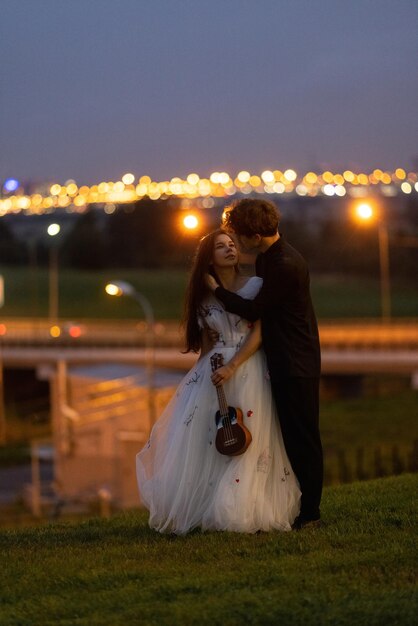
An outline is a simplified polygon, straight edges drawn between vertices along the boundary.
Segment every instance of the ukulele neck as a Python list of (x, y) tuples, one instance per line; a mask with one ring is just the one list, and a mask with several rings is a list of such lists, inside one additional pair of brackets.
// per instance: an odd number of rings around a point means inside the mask
[[(224, 417), (229, 414), (228, 407), (223, 387), (222, 385), (217, 385), (216, 388), (218, 398), (218, 402), (221, 415)], [(223, 355), (220, 353), (214, 353), (210, 359), (212, 372), (214, 372), (218, 369), (223, 366)]]
[(218, 399), (219, 408), (222, 415), (224, 415), (228, 414), (228, 406), (224, 390), (222, 385), (217, 385), (216, 388)]

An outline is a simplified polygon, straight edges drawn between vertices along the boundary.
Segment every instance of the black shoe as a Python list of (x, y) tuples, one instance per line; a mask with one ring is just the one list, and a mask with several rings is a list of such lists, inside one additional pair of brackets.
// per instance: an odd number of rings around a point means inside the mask
[(320, 518), (314, 519), (306, 519), (300, 516), (298, 516), (295, 520), (292, 526), (292, 530), (313, 529), (320, 528), (324, 525)]

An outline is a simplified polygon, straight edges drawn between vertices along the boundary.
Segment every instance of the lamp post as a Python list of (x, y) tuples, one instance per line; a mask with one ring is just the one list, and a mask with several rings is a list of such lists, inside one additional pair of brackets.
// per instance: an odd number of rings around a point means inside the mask
[[(4, 399), (4, 375), (3, 352), (3, 346), (2, 335), (6, 332), (6, 328), (4, 324), (1, 324), (0, 327), (0, 446), (6, 444), (6, 421)], [(2, 275), (0, 275), (0, 309), (4, 303), (4, 280)]]
[(3, 351), (2, 338), (0, 335), (0, 446), (5, 445), (6, 443), (6, 419), (4, 399), (4, 376)]
[[(58, 318), (59, 300), (59, 289), (58, 266), (58, 245), (54, 245), (53, 241), (49, 249), (49, 317), (50, 323), (56, 323)], [(58, 235), (60, 231), (60, 226), (55, 223), (48, 225), (47, 233), (50, 237), (54, 237)]]
[(380, 223), (378, 228), (379, 248), (380, 273), (381, 283), (381, 296), (382, 318), (384, 322), (389, 322), (391, 318), (391, 304), (390, 281), (389, 258), (389, 244), (388, 231), (385, 224)]
[[(382, 322), (390, 322), (391, 318), (391, 304), (390, 281), (389, 252), (389, 242), (388, 231), (386, 223), (380, 219), (378, 223), (379, 264), (380, 268), (381, 312)], [(371, 204), (365, 202), (358, 205), (355, 210), (357, 216), (361, 221), (366, 222), (377, 219), (373, 208)]]
[(139, 304), (143, 311), (147, 325), (147, 331), (145, 340), (146, 352), (146, 363), (148, 396), (148, 403), (151, 428), (154, 423), (156, 418), (154, 397), (155, 387), (155, 348), (154, 325), (155, 319), (153, 309), (149, 300), (143, 294), (139, 292), (129, 283), (125, 281), (113, 281), (105, 285), (105, 290), (108, 295), (120, 297), (121, 296), (128, 296), (132, 298)]
[(30, 284), (31, 306), (31, 316), (37, 316), (39, 309), (38, 279), (38, 272), (37, 237), (29, 237), (27, 241), (28, 256), (29, 266)]

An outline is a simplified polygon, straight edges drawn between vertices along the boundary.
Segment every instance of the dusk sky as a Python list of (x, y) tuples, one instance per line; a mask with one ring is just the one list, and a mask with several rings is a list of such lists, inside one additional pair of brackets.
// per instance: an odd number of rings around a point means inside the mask
[(69, 179), (85, 184), (119, 179), (127, 171), (139, 176), (146, 174), (159, 181), (195, 172), (204, 177), (217, 170), (234, 174), (243, 168), (258, 173), (266, 169), (294, 168), (299, 172), (324, 168), (339, 171), (348, 168), (358, 171), (418, 167), (418, 4), (417, 0), (187, 0), (0, 0), (0, 182), (8, 177), (29, 180), (64, 182)]

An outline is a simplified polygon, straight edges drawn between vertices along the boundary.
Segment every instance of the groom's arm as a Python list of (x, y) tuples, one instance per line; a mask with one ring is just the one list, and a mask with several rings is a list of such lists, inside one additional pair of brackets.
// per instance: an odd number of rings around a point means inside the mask
[(218, 284), (212, 276), (208, 276), (207, 281), (208, 287), (213, 291), (215, 295), (224, 305), (226, 310), (252, 322), (260, 318), (262, 310), (272, 309), (276, 310), (283, 306), (283, 303), (294, 298), (298, 291), (301, 280), (301, 270), (298, 264), (294, 262), (290, 259), (286, 259), (286, 262), (278, 263), (269, 268), (263, 277), (263, 284), (260, 291), (253, 300), (243, 298), (235, 293), (227, 290)]
[(253, 300), (243, 298), (235, 293), (231, 292), (220, 286), (219, 286), (214, 291), (215, 295), (224, 305), (227, 311), (236, 314), (245, 319), (252, 322), (260, 318), (260, 308), (259, 295)]

